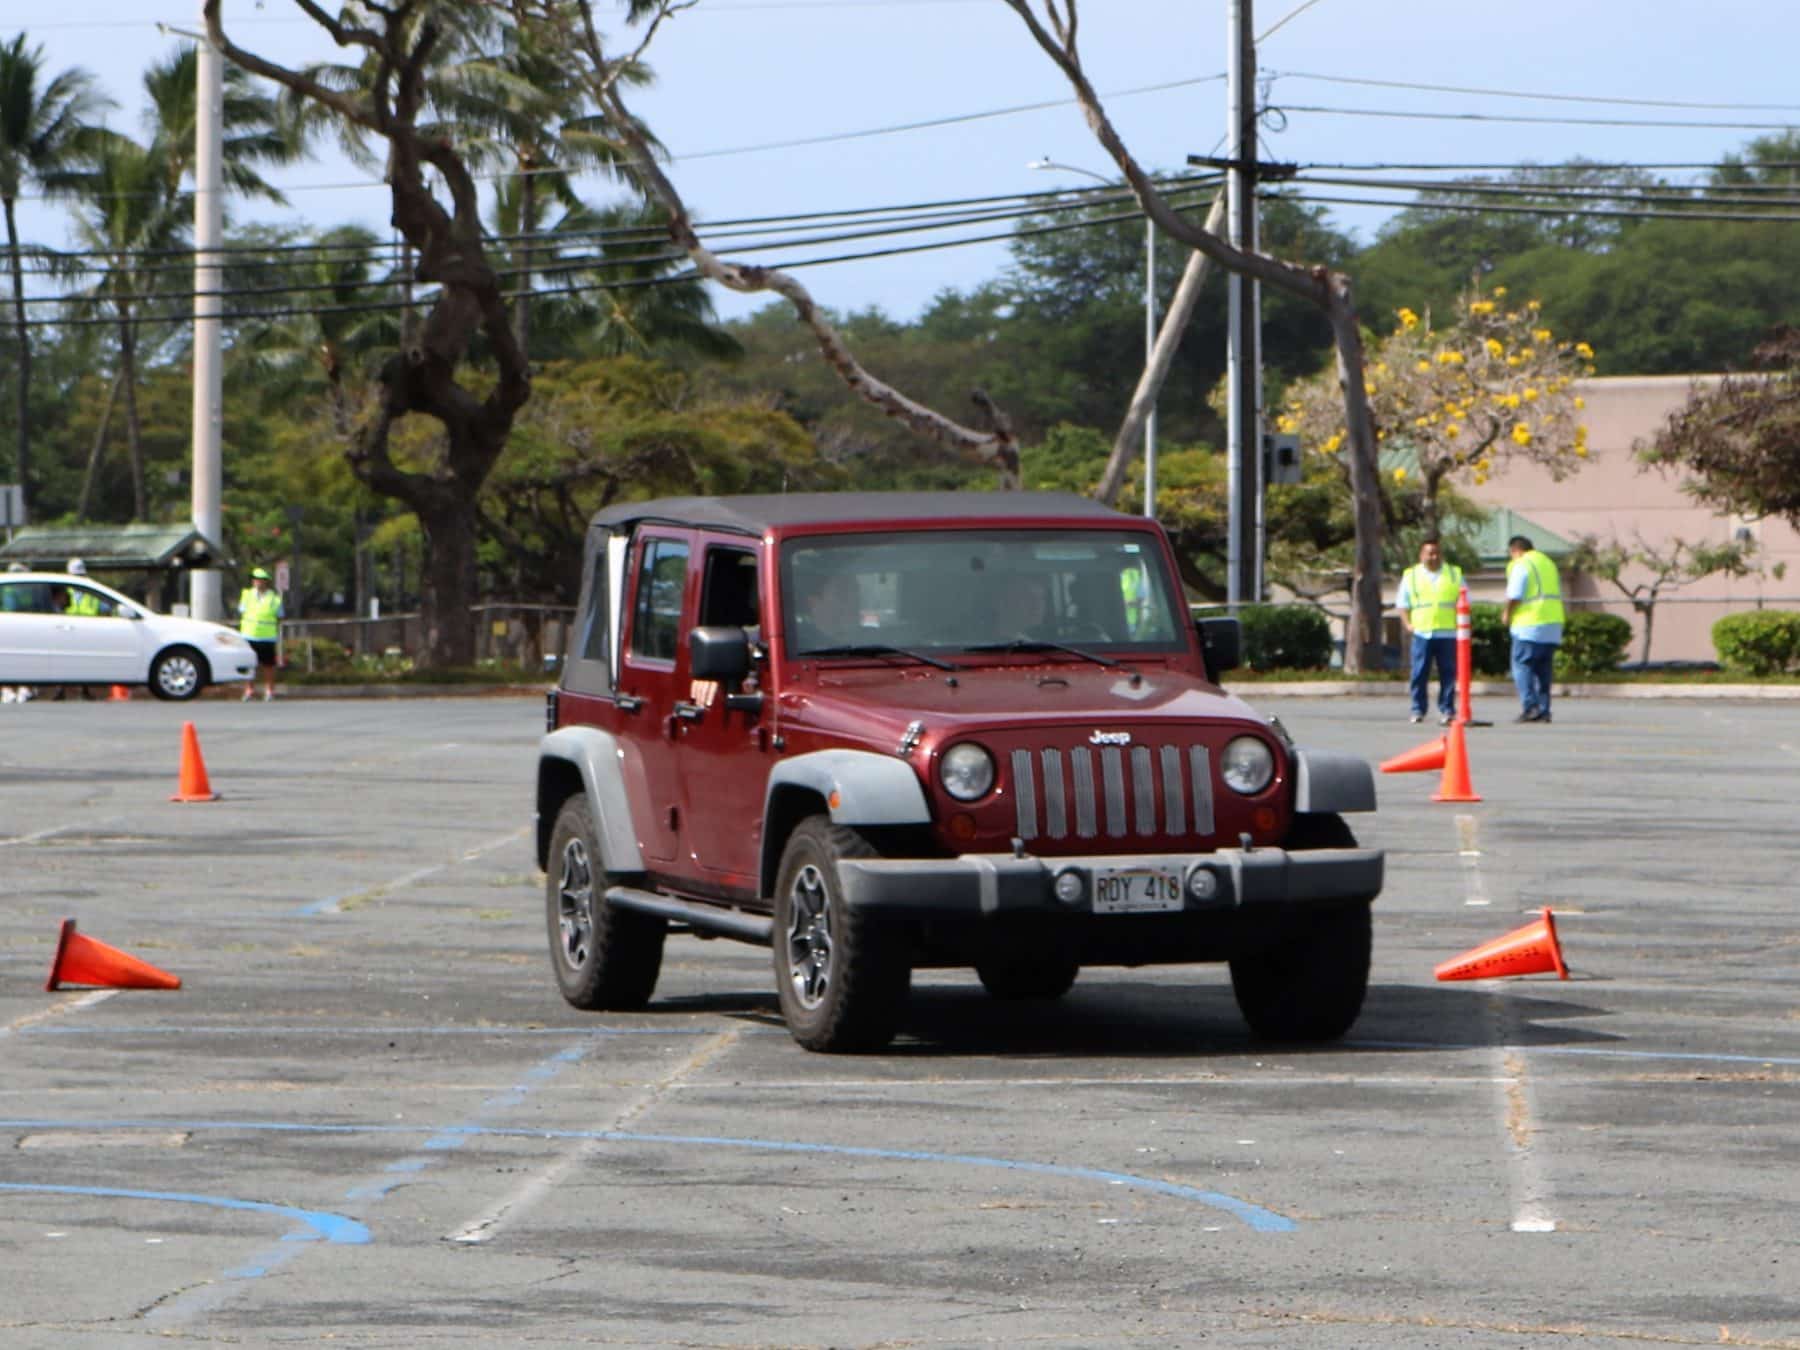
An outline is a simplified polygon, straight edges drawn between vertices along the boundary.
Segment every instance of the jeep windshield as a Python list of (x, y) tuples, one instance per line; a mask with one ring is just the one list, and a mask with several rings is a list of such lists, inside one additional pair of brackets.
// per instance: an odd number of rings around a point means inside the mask
[(786, 648), (790, 655), (853, 655), (862, 649), (897, 648), (909, 653), (989, 653), (1067, 659), (1177, 653), (1187, 648), (1186, 617), (1154, 537), (1139, 531), (1087, 529), (1053, 531), (993, 529), (897, 531), (800, 537), (782, 545), (781, 570)]

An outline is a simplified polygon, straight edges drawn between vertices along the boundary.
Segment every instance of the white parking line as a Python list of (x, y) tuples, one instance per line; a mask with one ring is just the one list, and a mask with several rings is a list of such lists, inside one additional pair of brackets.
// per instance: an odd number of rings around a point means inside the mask
[[(384, 882), (308, 903), (294, 912), (306, 917), (340, 913), (346, 905), (409, 886), (426, 878), (447, 870), (453, 863), (427, 865)], [(465, 851), (453, 861), (464, 862), (471, 861), (525, 836), (531, 828), (528, 824)]]
[(110, 817), (85, 819), (80, 822), (51, 827), (18, 836), (0, 838), (0, 848), (33, 843), (74, 831), (96, 831), (100, 828), (126, 819), (126, 815), (115, 815)]
[(53, 1005), (23, 1016), (0, 1027), (0, 1039), (37, 1024), (84, 1010), (114, 997), (120, 991), (116, 989), (101, 989), (86, 994), (76, 999), (59, 1001)]
[(1459, 839), (1459, 856), (1465, 880), (1465, 907), (1486, 907), (1491, 903), (1486, 894), (1479, 865), (1481, 854), (1478, 842), (1476, 818), (1471, 815), (1459, 815), (1454, 817)]
[[(1556, 1232), (1557, 1222), (1552, 1211), (1552, 1195), (1537, 1137), (1536, 1114), (1523, 1050), (1506, 1048), (1521, 1040), (1510, 1005), (1496, 981), (1481, 981), (1487, 991), (1494, 1034), (1492, 1055), (1496, 1061), (1496, 1072), (1491, 1081), (1497, 1085), (1503, 1137), (1507, 1151), (1512, 1218), (1509, 1226), (1516, 1233)], [(1481, 874), (1474, 817), (1458, 816), (1456, 822), (1469, 906), (1489, 904)]]
[[(492, 1207), (445, 1237), (448, 1241), (465, 1244), (478, 1244), (489, 1240), (553, 1189), (564, 1176), (602, 1152), (618, 1147), (613, 1140), (587, 1139), (531, 1177)], [(639, 1093), (613, 1119), (607, 1130), (620, 1131), (688, 1076), (728, 1049), (742, 1035), (742, 1027), (733, 1026), (706, 1040), (666, 1074)]]

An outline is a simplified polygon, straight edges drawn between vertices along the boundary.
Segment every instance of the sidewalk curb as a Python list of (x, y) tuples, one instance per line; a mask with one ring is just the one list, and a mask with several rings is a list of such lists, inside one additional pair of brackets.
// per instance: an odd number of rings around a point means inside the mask
[[(543, 697), (555, 686), (551, 684), (537, 685), (467, 683), (424, 684), (420, 683), (376, 684), (351, 685), (307, 684), (282, 684), (277, 686), (276, 701), (324, 699), (391, 699), (469, 697)], [(235, 686), (224, 686), (225, 692), (219, 696), (229, 701), (242, 699)]]
[[(1800, 685), (1649, 683), (1555, 683), (1551, 691), (1554, 698), (1595, 699), (1674, 699), (1701, 700), (1800, 701)], [(1394, 681), (1291, 681), (1228, 685), (1231, 691), (1249, 700), (1265, 697), (1343, 697), (1362, 696), (1405, 697), (1406, 682)], [(1470, 695), (1517, 698), (1515, 687), (1507, 680), (1472, 681)]]

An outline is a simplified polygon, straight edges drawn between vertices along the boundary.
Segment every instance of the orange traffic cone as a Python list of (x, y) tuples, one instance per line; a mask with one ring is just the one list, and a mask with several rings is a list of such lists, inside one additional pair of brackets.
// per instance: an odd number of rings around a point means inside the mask
[(1478, 802), (1483, 799), (1474, 791), (1470, 777), (1464, 725), (1460, 723), (1454, 723), (1447, 738), (1447, 754), (1443, 764), (1443, 772), (1439, 789), (1430, 799), (1436, 802)]
[(178, 792), (169, 800), (184, 803), (213, 801), (218, 799), (218, 795), (212, 791), (205, 768), (194, 723), (190, 721), (183, 723)]
[(1440, 769), (1446, 763), (1448, 736), (1444, 736), (1384, 761), (1379, 767), (1383, 773), (1403, 773), (1428, 771)]
[(62, 923), (56, 950), (45, 988), (51, 992), (66, 984), (115, 988), (178, 989), (182, 986), (179, 978), (109, 945), (77, 933), (75, 919), (65, 919)]
[(1554, 971), (1564, 980), (1570, 978), (1559, 947), (1552, 911), (1546, 907), (1536, 921), (1473, 949), (1436, 967), (1435, 978), (1443, 981), (1525, 975)]
[(116, 684), (111, 686), (108, 701), (129, 701), (131, 697), (131, 692), (128, 686)]

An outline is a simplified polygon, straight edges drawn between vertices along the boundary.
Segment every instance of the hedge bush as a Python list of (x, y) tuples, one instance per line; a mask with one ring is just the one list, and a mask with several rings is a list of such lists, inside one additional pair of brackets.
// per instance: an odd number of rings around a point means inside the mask
[(1303, 605), (1252, 605), (1239, 609), (1244, 663), (1252, 670), (1287, 669), (1321, 669), (1330, 666), (1332, 653), (1332, 637), (1327, 619), (1319, 609)]
[(1800, 660), (1800, 613), (1772, 610), (1756, 610), (1724, 616), (1714, 624), (1711, 633), (1713, 644), (1722, 664), (1729, 670), (1760, 676), (1783, 674)]
[(1501, 620), (1501, 606), (1486, 602), (1471, 604), (1472, 636), (1471, 658), (1474, 674), (1492, 677), (1506, 676), (1510, 669), (1510, 634)]
[(1606, 673), (1617, 670), (1632, 636), (1631, 623), (1621, 616), (1602, 612), (1574, 611), (1565, 618), (1562, 642), (1556, 653), (1554, 672), (1559, 677)]

